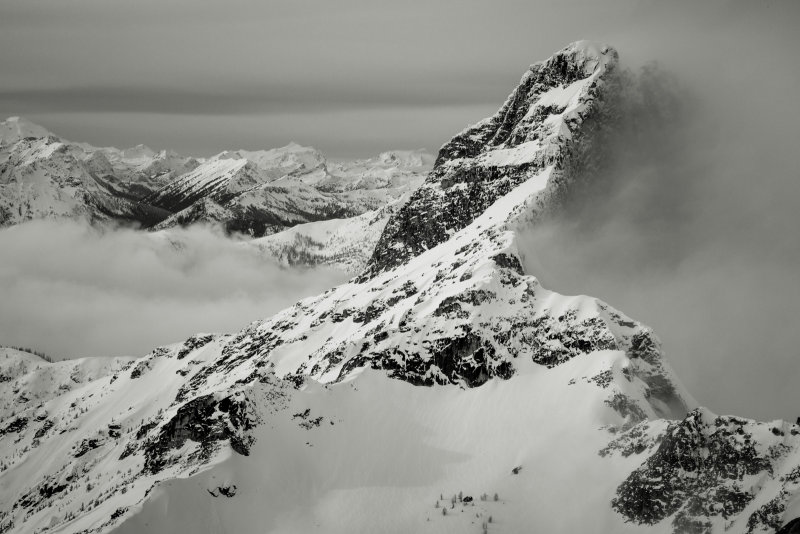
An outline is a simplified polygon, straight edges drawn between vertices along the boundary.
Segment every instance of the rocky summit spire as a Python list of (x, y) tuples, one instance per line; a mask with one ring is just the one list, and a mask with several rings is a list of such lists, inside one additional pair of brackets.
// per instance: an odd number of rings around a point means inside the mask
[(547, 188), (550, 195), (564, 185), (564, 178), (557, 176), (572, 163), (576, 148), (586, 134), (582, 124), (600, 114), (607, 80), (615, 71), (618, 61), (617, 52), (609, 46), (580, 40), (571, 44), (545, 61), (532, 65), (503, 105), (494, 115), (462, 131), (440, 149), (434, 168), (424, 183), (401, 210), (390, 219), (376, 247), (364, 277), (369, 277), (398, 265), (448, 239), (452, 234), (468, 225), (494, 202), (516, 186), (550, 166), (559, 171)]

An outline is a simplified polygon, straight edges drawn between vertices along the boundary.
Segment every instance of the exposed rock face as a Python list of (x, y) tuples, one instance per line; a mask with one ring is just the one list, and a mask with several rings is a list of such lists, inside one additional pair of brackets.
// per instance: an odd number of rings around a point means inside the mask
[[(790, 449), (786, 437), (800, 434), (797, 426), (784, 423), (777, 426), (733, 417), (718, 417), (706, 410), (696, 409), (679, 422), (671, 423), (659, 437), (660, 443), (654, 453), (619, 486), (618, 493), (612, 504), (615, 510), (636, 523), (655, 524), (670, 517), (675, 532), (712, 532), (715, 519), (720, 518), (727, 524), (739, 515), (755, 497), (765, 478), (774, 478)], [(761, 531), (759, 527), (778, 528), (781, 521), (767, 511), (766, 505), (748, 515), (747, 532)], [(789, 493), (781, 491), (772, 508), (785, 503)]]
[(556, 170), (546, 193), (551, 196), (569, 180), (557, 175), (578, 161), (565, 161), (575, 156), (571, 153), (587, 141), (582, 139), (592, 133), (583, 123), (596, 120), (604, 113), (602, 101), (606, 95), (605, 86), (617, 70), (617, 52), (608, 47), (596, 48), (582, 41), (564, 49), (546, 61), (533, 65), (497, 113), (460, 133), (441, 148), (433, 170), (405, 207), (391, 219), (374, 252), (368, 270), (368, 276), (397, 266), (448, 239), (452, 233), (465, 227), (493, 203), (521, 183), (551, 166)]
[(144, 447), (144, 472), (157, 473), (162, 470), (171, 462), (178, 462), (181, 458), (169, 454), (183, 446), (188, 439), (200, 444), (201, 455), (210, 456), (214, 442), (227, 441), (235, 452), (247, 456), (252, 439), (246, 434), (256, 422), (251, 414), (243, 395), (227, 397), (217, 401), (212, 394), (195, 398), (181, 406), (170, 420), (162, 426), (158, 434), (150, 438)]

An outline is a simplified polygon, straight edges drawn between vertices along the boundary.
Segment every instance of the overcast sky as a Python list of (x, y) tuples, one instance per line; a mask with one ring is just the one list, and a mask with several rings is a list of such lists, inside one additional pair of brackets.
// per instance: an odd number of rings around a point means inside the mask
[[(724, 27), (736, 10), (726, 3), (636, 1), (428, 0), (266, 0), (262, 1), (144, 0), (129, 2), (103, 0), (5, 0), (0, 7), (0, 116), (23, 115), (70, 139), (125, 146), (141, 143), (198, 155), (211, 154), (226, 148), (266, 148), (294, 141), (314, 145), (334, 157), (371, 154), (389, 148), (428, 148), (436, 151), (454, 132), (495, 110), (529, 65), (576, 39), (608, 40), (632, 57), (657, 55), (666, 43), (652, 40), (653, 28), (670, 35), (670, 47), (682, 48), (682, 35), (704, 28)], [(797, 10), (763, 1), (758, 10)], [(792, 18), (777, 16), (776, 23), (788, 25)]]
[[(69, 139), (101, 145), (129, 146), (139, 143), (205, 156), (229, 148), (269, 148), (293, 141), (318, 147), (332, 157), (367, 156), (390, 148), (438, 148), (458, 130), (496, 111), (529, 64), (578, 39), (603, 40), (617, 47), (625, 64), (636, 65), (655, 58), (674, 71), (702, 104), (673, 165), (662, 160), (652, 170), (632, 169), (599, 196), (593, 210), (569, 214), (577, 224), (549, 227), (529, 237), (528, 266), (550, 287), (561, 292), (594, 294), (655, 327), (682, 379), (699, 400), (714, 410), (764, 418), (800, 416), (796, 392), (800, 374), (800, 245), (800, 176), (798, 172), (800, 61), (800, 1), (781, 1), (463, 0), (325, 0), (213, 1), (7, 0), (0, 2), (0, 116), (23, 115)], [(118, 254), (114, 244), (76, 233), (76, 243), (90, 239), (98, 267)], [(10, 289), (29, 270), (21, 260), (6, 273)], [(245, 290), (262, 283), (245, 260)], [(175, 309), (193, 309), (178, 294)], [(107, 313), (85, 313), (87, 320), (101, 320)], [(251, 309), (235, 301), (227, 309)], [(291, 286), (302, 293), (300, 277)], [(171, 270), (155, 264), (154, 273)]]

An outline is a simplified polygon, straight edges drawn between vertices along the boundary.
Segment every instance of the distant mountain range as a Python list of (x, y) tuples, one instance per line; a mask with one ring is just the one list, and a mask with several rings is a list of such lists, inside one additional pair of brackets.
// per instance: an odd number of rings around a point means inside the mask
[(209, 158), (185, 157), (171, 151), (154, 151), (142, 145), (126, 149), (95, 147), (62, 139), (40, 126), (16, 116), (0, 123), (0, 227), (35, 219), (67, 217), (86, 219), (93, 222), (113, 221), (153, 229), (162, 229), (202, 222), (221, 225), (226, 231), (257, 237), (273, 234), (298, 224), (357, 216), (380, 208), (396, 200), (420, 184), (433, 162), (433, 157), (421, 150), (386, 152), (375, 158), (348, 162), (330, 162), (314, 148), (291, 144), (281, 148), (256, 151), (226, 151)]

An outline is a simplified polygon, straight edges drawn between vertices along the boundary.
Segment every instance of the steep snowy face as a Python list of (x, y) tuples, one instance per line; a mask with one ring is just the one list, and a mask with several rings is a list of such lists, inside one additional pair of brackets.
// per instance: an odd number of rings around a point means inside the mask
[(570, 176), (563, 176), (570, 151), (588, 143), (584, 138), (592, 134), (591, 128), (582, 123), (595, 118), (603, 111), (599, 103), (604, 95), (604, 86), (617, 67), (618, 57), (616, 51), (604, 45), (581, 41), (572, 44), (546, 61), (534, 64), (496, 114), (463, 131), (441, 148), (433, 170), (405, 207), (390, 221), (373, 254), (367, 275), (372, 275), (398, 265), (448, 239), (453, 232), (465, 227), (494, 202), (516, 186), (550, 166), (554, 167), (556, 175), (547, 188), (551, 197), (565, 186)]

